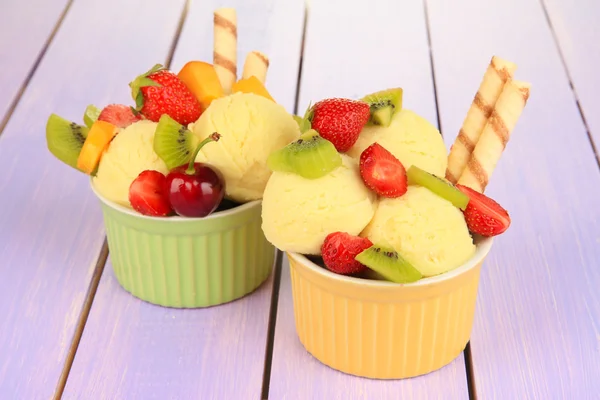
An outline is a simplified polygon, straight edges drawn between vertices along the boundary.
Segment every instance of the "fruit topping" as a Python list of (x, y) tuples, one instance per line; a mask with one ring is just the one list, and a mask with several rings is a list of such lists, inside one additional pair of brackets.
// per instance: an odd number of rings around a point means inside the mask
[(274, 100), (265, 87), (256, 76), (252, 76), (240, 80), (233, 84), (232, 89), (232, 93), (239, 92), (247, 93), (251, 93), (262, 96), (273, 101)]
[(135, 115), (131, 107), (125, 105), (119, 104), (112, 104), (106, 106), (100, 113), (97, 120), (109, 122), (119, 128), (124, 128), (142, 119), (139, 115)]
[(409, 184), (422, 186), (428, 189), (437, 195), (451, 202), (455, 206), (464, 211), (469, 201), (469, 197), (447, 181), (413, 165), (411, 165), (407, 171), (407, 175)]
[(407, 180), (406, 171), (402, 163), (391, 153), (386, 149), (377, 143), (373, 143), (362, 152), (360, 158), (360, 173), (365, 185), (380, 196), (392, 198), (399, 197), (406, 193), (407, 189)]
[(160, 217), (168, 215), (173, 212), (169, 203), (166, 177), (158, 171), (152, 170), (145, 170), (139, 174), (137, 178), (131, 183), (129, 190), (129, 200), (133, 209), (144, 215)]
[(90, 129), (77, 160), (77, 168), (90, 175), (96, 168), (105, 149), (106, 149), (117, 132), (117, 127), (110, 123), (109, 122), (97, 120)]
[(83, 120), (85, 124), (89, 129), (96, 120), (97, 120), (99, 115), (100, 115), (100, 111), (96, 106), (92, 105), (88, 105), (84, 113)]
[(340, 98), (333, 98), (317, 102), (307, 114), (313, 128), (325, 139), (331, 142), (339, 152), (345, 152), (351, 148), (356, 142), (361, 131), (368, 121), (370, 117), (369, 105), (364, 102)]
[(322, 257), (325, 264), (326, 268), (335, 273), (345, 275), (349, 275), (359, 273), (365, 270), (365, 266), (356, 260), (355, 257), (364, 250), (372, 246), (370, 239), (353, 236), (345, 232), (335, 232), (330, 234), (326, 237), (321, 249)]
[(135, 110), (151, 121), (158, 122), (162, 115), (166, 114), (181, 124), (186, 125), (197, 120), (200, 116), (202, 111), (200, 104), (194, 95), (182, 81), (173, 72), (166, 70), (161, 64), (157, 64), (147, 72), (135, 78), (129, 85), (132, 91), (132, 96), (136, 104)]
[(268, 167), (273, 171), (291, 172), (308, 179), (316, 179), (324, 176), (338, 167), (343, 163), (340, 155), (336, 150), (333, 144), (320, 136), (316, 131), (311, 129), (301, 135), (299, 139), (289, 144), (283, 148), (275, 151), (268, 156), (267, 163)]
[(400, 256), (397, 252), (392, 249), (378, 246), (372, 246), (358, 254), (355, 259), (369, 268), (375, 271), (388, 280), (397, 283), (409, 283), (417, 281), (422, 278), (422, 274), (407, 261)]
[(220, 140), (220, 135), (215, 132), (200, 143), (195, 150), (188, 165), (182, 165), (172, 170), (167, 176), (167, 186), (169, 194), (169, 200), (171, 205), (177, 214), (188, 217), (205, 217), (214, 211), (219, 205), (224, 197), (225, 189), (225, 182), (220, 172), (207, 164), (199, 163), (194, 162), (196, 156), (202, 147), (209, 142)]
[(55, 114), (51, 114), (46, 125), (46, 133), (47, 147), (52, 154), (61, 161), (70, 166), (78, 170), (77, 161), (80, 153), (89, 131), (87, 127), (76, 124), (62, 118)]
[(200, 104), (203, 111), (207, 109), (213, 100), (224, 96), (224, 90), (216, 72), (212, 64), (200, 61), (190, 61), (181, 69), (177, 76), (187, 87), (193, 94)]
[(463, 213), (469, 230), (473, 233), (489, 237), (501, 234), (507, 230), (511, 223), (510, 217), (507, 211), (494, 200), (464, 185), (457, 184), (456, 187), (462, 192), (469, 197), (469, 201)]
[(310, 129), (311, 129), (311, 124), (309, 120), (305, 118), (296, 115), (292, 116), (298, 125), (301, 133), (304, 133)]
[(393, 115), (401, 110), (402, 106), (403, 89), (399, 88), (394, 88), (369, 94), (361, 99), (363, 101), (369, 104), (370, 108), (370, 117), (369, 122), (370, 124), (379, 125), (386, 127), (390, 125)]
[(163, 115), (160, 119), (156, 128), (153, 145), (154, 150), (159, 157), (165, 162), (167, 168), (171, 169), (189, 163), (193, 153), (201, 140), (182, 124), (180, 124), (167, 115)]

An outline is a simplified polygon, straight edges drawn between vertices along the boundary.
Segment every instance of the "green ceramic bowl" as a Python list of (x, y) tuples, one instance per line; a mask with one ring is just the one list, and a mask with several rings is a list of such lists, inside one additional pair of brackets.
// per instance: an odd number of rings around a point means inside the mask
[(194, 308), (218, 305), (238, 299), (258, 288), (268, 278), (273, 266), (275, 249), (266, 239), (261, 228), (261, 201), (253, 201), (232, 209), (214, 213), (204, 218), (169, 217), (165, 218), (148, 217), (106, 199), (94, 187), (92, 182), (92, 189), (101, 202), (112, 266), (117, 279), (123, 288), (140, 299), (163, 306), (181, 308)]

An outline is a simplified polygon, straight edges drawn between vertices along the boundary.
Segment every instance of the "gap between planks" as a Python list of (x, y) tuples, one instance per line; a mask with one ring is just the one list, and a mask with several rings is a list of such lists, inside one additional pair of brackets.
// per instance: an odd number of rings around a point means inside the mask
[(37, 69), (45, 55), (49, 47), (61, 26), (72, 5), (75, 0), (69, 0), (60, 15), (53, 29), (42, 47), (31, 68), (20, 87), (13, 100), (10, 104), (3, 119), (0, 122), (0, 139), (3, 132), (14, 112)]
[[(279, 293), (280, 288), (283, 259), (283, 252), (277, 249), (277, 257), (275, 266), (273, 287), (272, 289), (271, 304), (269, 316), (265, 357), (262, 388), (261, 393), (261, 399), (267, 400), (269, 396), (270, 383), (275, 331), (278, 307)], [(304, 5), (304, 16), (303, 21), (298, 72), (293, 112), (296, 116), (298, 113), (300, 89), (301, 86), (306, 33), (309, 11), (309, 5), (307, 0)]]
[[(424, 13), (427, 37), (427, 42), (429, 47), (430, 65), (434, 94), (434, 98), (436, 113), (437, 124), (441, 135), (443, 136), (440, 114), (437, 91), (433, 52), (429, 17), (427, 0), (423, 0)], [(472, 355), (469, 341), (463, 351), (463, 356), (465, 368), (465, 374), (467, 382), (468, 394), (470, 400), (477, 400), (477, 396), (474, 373), (474, 366), (472, 360)]]
[(585, 128), (592, 150), (595, 155), (598, 166), (600, 169), (600, 154), (595, 144), (588, 124), (583, 111), (578, 94), (576, 89), (564, 55), (559, 43), (558, 38), (553, 25), (544, 0), (539, 0), (542, 9), (550, 29), (551, 34), (567, 77), (571, 89), (573, 93), (574, 99), (579, 113)]
[[(101, 248), (90, 284), (86, 294), (84, 303), (78, 319), (66, 360), (61, 373), (53, 399), (56, 400), (61, 399), (63, 394), (74, 359), (85, 328), (86, 323), (100, 282), (109, 253), (106, 236)], [(188, 14), (190, 0), (186, 0), (183, 7), (173, 39), (166, 58), (165, 65), (167, 69), (170, 67), (182, 30)], [(52, 39), (74, 0), (70, 1), (51, 36)], [(48, 42), (41, 54), (42, 57), (50, 42)], [(27, 84), (32, 76), (28, 76), (26, 82)], [(4, 126), (0, 125), (0, 135)], [(8, 115), (11, 114), (14, 108), (11, 108)], [(35, 66), (36, 68), (39, 63), (39, 59)], [(18, 98), (23, 94), (20, 91)], [(23, 92), (26, 86), (25, 83)]]

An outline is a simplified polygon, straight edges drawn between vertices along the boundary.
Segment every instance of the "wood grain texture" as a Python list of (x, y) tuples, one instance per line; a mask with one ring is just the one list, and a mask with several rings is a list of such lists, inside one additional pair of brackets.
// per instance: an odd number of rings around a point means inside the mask
[(561, 61), (540, 3), (536, 0), (502, 0), (483, 2), (471, 0), (450, 3), (440, 0), (428, 0), (434, 63), (442, 126), (449, 144), (454, 140), (491, 56), (495, 54), (517, 63), (516, 79), (529, 81), (533, 84), (530, 98), (486, 191), (510, 212), (513, 226), (497, 239), (483, 268), (477, 310), (471, 344), (474, 374), (478, 397), (484, 399), (591, 399), (600, 393), (600, 248), (600, 174)]
[[(341, 0), (315, 1), (311, 4), (308, 22), (300, 94), (299, 109), (302, 113), (310, 101), (315, 102), (327, 97), (342, 97), (359, 98), (368, 93), (387, 88), (399, 86), (404, 88), (404, 107), (418, 112), (436, 125), (436, 111), (423, 5), (419, 2), (345, 2)], [(386, 381), (365, 379), (347, 375), (329, 368), (312, 357), (299, 342), (295, 329), (288, 261), (283, 266), (276, 325), (269, 397), (273, 399), (393, 399), (404, 398), (469, 399), (463, 355), (447, 367), (428, 375), (407, 380)]]
[(89, 187), (89, 178), (64, 165), (53, 157), (46, 148), (45, 123), (51, 112), (80, 122), (87, 103), (103, 106), (109, 102), (128, 102), (130, 97), (127, 83), (141, 71), (148, 69), (155, 61), (166, 56), (182, 9), (182, 2), (172, 2), (173, 6), (158, 13), (154, 11), (162, 1), (103, 1), (79, 0), (74, 3), (8, 124), (0, 140), (0, 190), (2, 194), (0, 220), (0, 314), (2, 318), (2, 334), (0, 338), (0, 398), (18, 398), (27, 399), (50, 398), (56, 387), (104, 237), (100, 208)]
[(600, 29), (596, 29), (600, 16), (600, 3), (596, 0), (575, 0), (568, 2), (557, 0), (542, 0), (549, 18), (557, 41), (582, 109), (585, 118), (597, 148), (600, 147), (600, 99), (598, 95), (600, 91), (600, 74), (598, 74), (598, 66), (600, 66)]
[(0, 72), (0, 120), (2, 121), (26, 79), (67, 4), (69, 0), (34, 0), (26, 2), (18, 0), (3, 0), (0, 9)]
[[(180, 399), (191, 398), (214, 399), (260, 399), (266, 348), (273, 276), (255, 292), (237, 301), (218, 307), (194, 310), (178, 310), (159, 307), (138, 300), (120, 288), (108, 261), (98, 289), (64, 393), (63, 399), (97, 398), (116, 399)], [(274, 0), (250, 1), (239, 0), (226, 3), (237, 10), (240, 54), (256, 49), (263, 51), (271, 58), (271, 65), (267, 78), (267, 86), (275, 98), (289, 109), (293, 107), (295, 87), (299, 62), (304, 3), (297, 1), (284, 3)], [(212, 60), (212, 11), (226, 2), (195, 1), (191, 4), (171, 68), (176, 71), (191, 59)]]

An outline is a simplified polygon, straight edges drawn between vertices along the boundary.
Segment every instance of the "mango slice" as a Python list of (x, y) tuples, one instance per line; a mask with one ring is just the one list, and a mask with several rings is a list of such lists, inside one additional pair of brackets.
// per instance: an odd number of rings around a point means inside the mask
[(241, 79), (235, 83), (232, 87), (232, 93), (238, 92), (249, 93), (253, 93), (262, 96), (271, 100), (275, 102), (265, 87), (260, 81), (259, 79), (254, 76), (249, 76), (251, 77), (245, 79)]
[(77, 160), (77, 168), (90, 175), (95, 169), (98, 164), (103, 153), (117, 132), (116, 126), (105, 121), (95, 121), (92, 125)]
[(190, 90), (201, 104), (202, 110), (206, 109), (214, 99), (224, 96), (224, 91), (213, 65), (202, 61), (190, 61), (183, 66), (177, 76)]

